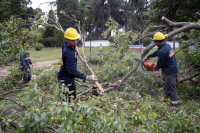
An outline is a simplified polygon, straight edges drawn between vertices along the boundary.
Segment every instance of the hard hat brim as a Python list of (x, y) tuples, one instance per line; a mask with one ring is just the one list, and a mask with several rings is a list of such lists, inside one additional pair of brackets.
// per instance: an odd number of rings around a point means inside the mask
[(72, 40), (76, 40), (80, 38), (80, 37), (79, 33), (77, 37), (73, 37), (65, 36), (66, 39)]

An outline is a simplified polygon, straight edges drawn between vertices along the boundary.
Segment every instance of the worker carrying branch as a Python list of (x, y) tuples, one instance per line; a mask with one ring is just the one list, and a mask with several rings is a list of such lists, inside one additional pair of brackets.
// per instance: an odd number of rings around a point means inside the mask
[[(66, 39), (66, 41), (62, 47), (62, 65), (60, 70), (57, 75), (57, 77), (60, 83), (60, 85), (64, 83), (64, 85), (68, 87), (69, 91), (73, 91), (72, 94), (74, 100), (76, 97), (76, 93), (75, 78), (79, 78), (84, 79), (91, 81), (98, 81), (97, 76), (93, 75), (87, 76), (82, 73), (80, 73), (77, 69), (77, 53), (75, 49), (77, 44), (77, 39), (81, 38), (80, 37), (80, 36), (76, 30), (77, 29), (72, 28), (68, 28), (65, 33), (64, 36)], [(66, 100), (68, 99), (69, 103), (70, 102), (70, 98), (67, 97), (71, 96), (71, 94), (70, 94), (68, 92), (64, 93), (66, 96)], [(62, 101), (65, 101), (63, 98)]]
[(144, 60), (145, 61), (147, 61), (149, 58), (158, 56), (158, 59), (157, 64), (155, 67), (157, 70), (161, 68), (162, 68), (162, 74), (165, 78), (165, 83), (164, 90), (165, 94), (164, 101), (166, 102), (168, 99), (169, 97), (171, 100), (171, 105), (176, 107), (177, 105), (177, 97), (176, 84), (176, 80), (178, 72), (178, 69), (176, 60), (175, 55), (170, 45), (165, 42), (165, 38), (164, 34), (160, 32), (156, 32), (153, 38), (154, 41), (158, 48), (158, 50), (157, 50), (151, 54), (147, 56)]

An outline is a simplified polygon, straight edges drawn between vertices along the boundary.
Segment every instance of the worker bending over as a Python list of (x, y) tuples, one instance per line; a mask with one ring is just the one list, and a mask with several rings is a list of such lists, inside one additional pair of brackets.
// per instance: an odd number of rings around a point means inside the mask
[(164, 90), (165, 94), (164, 101), (166, 102), (168, 99), (169, 97), (171, 100), (171, 105), (177, 107), (177, 97), (176, 84), (176, 80), (178, 72), (178, 69), (176, 60), (175, 55), (170, 45), (165, 42), (165, 35), (160, 32), (156, 32), (153, 38), (153, 39), (158, 48), (158, 50), (157, 50), (151, 54), (147, 56), (144, 60), (145, 61), (152, 57), (154, 57), (158, 56), (158, 59), (157, 64), (155, 67), (155, 69), (159, 69), (162, 68), (162, 75), (164, 75), (165, 79), (165, 83)]

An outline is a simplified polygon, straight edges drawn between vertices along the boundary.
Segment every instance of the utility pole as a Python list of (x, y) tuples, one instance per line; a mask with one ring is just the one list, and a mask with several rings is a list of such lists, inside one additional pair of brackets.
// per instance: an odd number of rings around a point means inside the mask
[(91, 27), (94, 25), (92, 24), (88, 25), (90, 26), (90, 54), (91, 52)]

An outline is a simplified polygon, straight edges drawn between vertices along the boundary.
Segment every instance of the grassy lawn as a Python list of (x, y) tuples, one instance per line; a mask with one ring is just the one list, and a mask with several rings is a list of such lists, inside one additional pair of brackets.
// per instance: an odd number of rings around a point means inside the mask
[(34, 49), (29, 50), (31, 58), (31, 60), (33, 63), (36, 62), (43, 61), (47, 61), (56, 59), (60, 59), (62, 56), (62, 51), (61, 47), (59, 48), (44, 48), (40, 51), (37, 51)]
[[(35, 49), (31, 49), (29, 50), (31, 58), (31, 60), (33, 63), (36, 62), (43, 61), (47, 61), (57, 59), (61, 59), (62, 55), (62, 48), (60, 47), (58, 48), (44, 48), (40, 51), (35, 51)], [(91, 47), (91, 54), (95, 54), (99, 52), (99, 48), (97, 47)], [(89, 47), (85, 47), (85, 53), (86, 55), (90, 55), (90, 49)], [(83, 48), (79, 47), (79, 51), (82, 55), (82, 49)]]
[[(43, 61), (47, 61), (57, 59), (61, 59), (62, 55), (62, 48), (60, 47), (58, 48), (44, 48), (40, 51), (36, 51), (33, 49), (30, 50), (31, 59), (33, 63), (36, 62)], [(90, 56), (88, 55), (93, 54), (91, 55), (99, 53), (99, 48), (97, 47), (91, 47), (91, 53), (90, 52), (90, 47), (85, 47), (85, 52), (86, 56)], [(182, 51), (180, 51), (180, 52), (176, 54), (176, 59), (179, 60), (185, 57), (184, 56), (184, 55)], [(157, 50), (157, 48), (155, 48), (153, 49), (149, 52), (149, 54)], [(80, 46), (79, 49), (80, 54), (82, 54), (82, 49)], [(177, 50), (174, 50), (175, 53), (180, 49), (178, 48), (175, 49)]]

